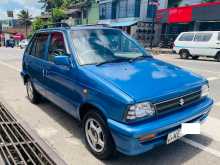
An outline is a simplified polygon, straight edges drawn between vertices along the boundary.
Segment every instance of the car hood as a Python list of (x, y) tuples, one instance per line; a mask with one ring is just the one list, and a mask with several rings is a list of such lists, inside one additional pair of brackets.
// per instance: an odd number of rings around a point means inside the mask
[(200, 87), (203, 82), (204, 84), (206, 80), (199, 76), (193, 73), (187, 71), (178, 67), (164, 62), (153, 58), (148, 58), (148, 59), (131, 62), (113, 63), (105, 64), (100, 66), (90, 65), (86, 66), (85, 69), (102, 78), (108, 82), (112, 84), (131, 97), (137, 102), (158, 99), (158, 97), (172, 97), (177, 93), (185, 92), (192, 89)]

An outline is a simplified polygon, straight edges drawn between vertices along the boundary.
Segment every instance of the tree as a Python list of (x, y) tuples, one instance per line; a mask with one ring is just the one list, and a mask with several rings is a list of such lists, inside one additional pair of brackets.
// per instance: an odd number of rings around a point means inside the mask
[(70, 1), (71, 3), (72, 0), (38, 0), (38, 2), (43, 4), (42, 8), (46, 10), (44, 11), (50, 11), (54, 8), (58, 8), (63, 7), (61, 6), (65, 3), (68, 3)]
[(31, 25), (31, 21), (32, 17), (29, 13), (27, 9), (27, 11), (23, 10), (21, 10), (18, 14), (18, 18), (20, 23), (25, 26), (25, 34), (27, 37), (28, 33), (27, 35), (28, 32), (27, 31), (28, 25)]
[(32, 23), (32, 28), (34, 32), (42, 28), (44, 28), (42, 27), (48, 23), (44, 21), (40, 18), (36, 18)]
[(67, 8), (72, 4), (73, 0), (63, 0), (62, 8), (63, 6), (63, 8)]
[(57, 23), (55, 22), (60, 22), (61, 20), (66, 18), (66, 16), (63, 9), (59, 8), (53, 8), (52, 11), (52, 22)]

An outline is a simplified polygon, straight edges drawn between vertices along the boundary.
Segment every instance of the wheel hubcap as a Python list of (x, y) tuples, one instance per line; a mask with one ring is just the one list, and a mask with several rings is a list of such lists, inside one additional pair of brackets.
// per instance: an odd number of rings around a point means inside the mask
[(32, 101), (33, 97), (33, 90), (32, 85), (30, 81), (28, 81), (27, 84), (27, 90), (28, 96)]
[(185, 58), (187, 57), (187, 55), (184, 51), (184, 53), (182, 53), (182, 57)]
[(91, 118), (86, 121), (85, 128), (86, 138), (90, 146), (94, 151), (98, 152), (102, 152), (105, 146), (104, 141), (104, 136), (103, 131), (99, 123), (99, 121), (98, 123), (95, 119), (91, 119)]

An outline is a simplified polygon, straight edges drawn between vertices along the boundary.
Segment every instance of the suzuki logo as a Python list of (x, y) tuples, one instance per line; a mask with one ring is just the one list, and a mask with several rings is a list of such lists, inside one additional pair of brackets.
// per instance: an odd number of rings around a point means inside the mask
[(179, 101), (179, 103), (182, 107), (184, 104), (185, 103), (183, 98), (182, 97)]

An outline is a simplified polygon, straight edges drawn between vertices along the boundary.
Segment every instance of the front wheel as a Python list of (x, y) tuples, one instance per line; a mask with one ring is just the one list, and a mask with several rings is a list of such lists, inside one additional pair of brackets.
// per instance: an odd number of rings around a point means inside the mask
[(188, 59), (190, 55), (188, 51), (181, 51), (180, 54), (180, 58), (183, 59)]
[(101, 115), (95, 111), (92, 111), (92, 110), (86, 114), (83, 120), (83, 127), (86, 144), (88, 148), (94, 156), (98, 158), (99, 159), (109, 159), (113, 154), (115, 150), (115, 145), (109, 130), (105, 121)]
[(32, 83), (30, 79), (28, 79), (26, 83), (26, 87), (28, 99), (33, 103), (35, 104), (39, 103), (40, 99), (40, 96), (34, 88)]

